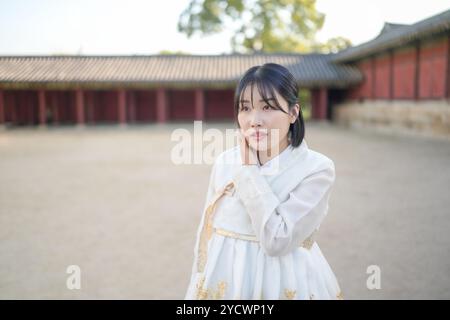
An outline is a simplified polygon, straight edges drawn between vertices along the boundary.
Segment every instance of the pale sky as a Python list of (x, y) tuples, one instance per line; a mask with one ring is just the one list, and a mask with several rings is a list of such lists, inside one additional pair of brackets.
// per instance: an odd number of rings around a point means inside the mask
[[(86, 54), (122, 55), (135, 54), (155, 54), (162, 50), (181, 51), (197, 54), (212, 54), (229, 53), (231, 49), (229, 44), (230, 32), (202, 38), (198, 36), (190, 39), (177, 32), (178, 17), (190, 1), (186, 0), (166, 0), (162, 1), (146, 0), (0, 0), (0, 55)], [(402, 23), (410, 24), (450, 9), (450, 0), (413, 1), (409, 0), (317, 0), (317, 9), (326, 15), (324, 27), (317, 35), (318, 40), (324, 41), (329, 38), (339, 36), (347, 37), (356, 45), (372, 39), (378, 34), (385, 22)]]

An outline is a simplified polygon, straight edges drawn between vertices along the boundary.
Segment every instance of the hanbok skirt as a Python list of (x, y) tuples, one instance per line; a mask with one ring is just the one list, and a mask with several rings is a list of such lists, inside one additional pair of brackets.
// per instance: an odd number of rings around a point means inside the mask
[(185, 297), (186, 300), (205, 299), (224, 299), (228, 300), (235, 299), (255, 300), (314, 299), (344, 299), (334, 274), (316, 242), (312, 242), (309, 247), (300, 246), (288, 254), (281, 256), (268, 256), (258, 242), (244, 240), (214, 233), (208, 244), (208, 254), (202, 272), (193, 272)]

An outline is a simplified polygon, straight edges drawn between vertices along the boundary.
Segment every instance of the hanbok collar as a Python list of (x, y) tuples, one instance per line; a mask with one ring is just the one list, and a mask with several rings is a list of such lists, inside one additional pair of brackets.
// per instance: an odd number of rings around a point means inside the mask
[(260, 174), (269, 176), (278, 174), (285, 169), (290, 166), (291, 163), (297, 159), (299, 155), (306, 151), (308, 147), (305, 139), (303, 139), (302, 143), (296, 148), (290, 145), (279, 154), (275, 157), (271, 159), (263, 165), (258, 165), (259, 171), (260, 169)]

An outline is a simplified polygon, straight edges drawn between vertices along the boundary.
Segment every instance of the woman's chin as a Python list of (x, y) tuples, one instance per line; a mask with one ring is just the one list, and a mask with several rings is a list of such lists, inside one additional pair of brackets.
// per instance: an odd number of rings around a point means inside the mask
[(267, 151), (269, 148), (268, 144), (266, 139), (257, 140), (255, 139), (250, 139), (249, 144), (249, 145), (253, 150), (260, 151)]

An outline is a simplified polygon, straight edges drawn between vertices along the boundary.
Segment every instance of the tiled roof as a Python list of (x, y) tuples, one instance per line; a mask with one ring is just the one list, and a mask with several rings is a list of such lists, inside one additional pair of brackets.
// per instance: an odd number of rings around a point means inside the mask
[(336, 62), (348, 62), (357, 60), (378, 52), (402, 46), (427, 37), (432, 35), (449, 33), (450, 27), (450, 10), (448, 10), (439, 14), (411, 25), (385, 24), (384, 28), (376, 38), (370, 41), (357, 46), (351, 47), (340, 52), (335, 55), (332, 60)]
[(357, 68), (349, 65), (336, 65), (330, 61), (331, 56), (322, 54), (256, 54), (250, 55), (231, 54), (227, 55), (160, 55), (138, 56), (0, 56), (0, 86), (19, 84), (36, 84), (41, 85), (57, 83), (80, 85), (91, 83), (114, 85), (131, 85), (136, 84), (174, 86), (228, 86), (235, 85), (240, 76), (251, 66), (272, 62), (284, 65), (292, 72), (301, 86), (310, 88), (318, 86), (337, 87), (345, 87), (360, 82), (362, 78), (361, 74)]

